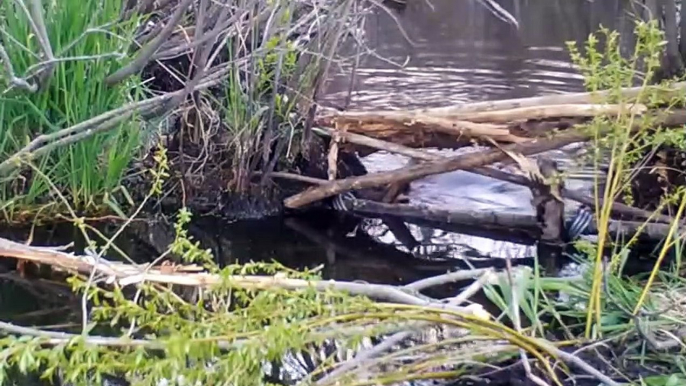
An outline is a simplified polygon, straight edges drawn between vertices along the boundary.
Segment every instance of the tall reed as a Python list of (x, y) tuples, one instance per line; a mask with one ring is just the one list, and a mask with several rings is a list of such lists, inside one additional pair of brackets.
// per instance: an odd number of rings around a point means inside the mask
[[(136, 76), (118, 85), (108, 86), (102, 80), (117, 68), (117, 63), (124, 59), (132, 41), (132, 35), (138, 21), (136, 17), (119, 22), (122, 1), (78, 0), (51, 1), (42, 1), (45, 26), (56, 61), (53, 76), (36, 93), (14, 89), (2, 94), (0, 101), (0, 157), (6, 158), (40, 134), (47, 134), (78, 123), (138, 98), (141, 89)], [(66, 195), (74, 207), (83, 210), (95, 210), (102, 204), (101, 197), (118, 186), (139, 142), (138, 123), (132, 120), (113, 130), (69, 146), (55, 149), (52, 153), (35, 162)], [(22, 0), (0, 2), (0, 40), (5, 48), (17, 76), (25, 76), (45, 64), (39, 55), (40, 49), (30, 27), (33, 21), (22, 5)], [(1, 181), (0, 197), (5, 214), (11, 217), (16, 211), (50, 202), (46, 198), (49, 188), (42, 179), (32, 178), (30, 172)], [(5, 81), (8, 74), (0, 72)]]

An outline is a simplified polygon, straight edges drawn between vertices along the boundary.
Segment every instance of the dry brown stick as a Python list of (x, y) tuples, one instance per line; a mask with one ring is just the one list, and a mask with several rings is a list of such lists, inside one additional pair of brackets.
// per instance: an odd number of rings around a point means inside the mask
[[(312, 188), (288, 198), (283, 203), (288, 208), (298, 208), (313, 202), (351, 190), (376, 187), (392, 183), (401, 180), (410, 181), (429, 176), (457, 170), (468, 170), (488, 164), (505, 160), (507, 156), (499, 150), (493, 149), (482, 152), (473, 153), (403, 168), (392, 171), (355, 177), (334, 181), (328, 184)], [(550, 139), (536, 139), (521, 143), (506, 146), (507, 150), (527, 155), (539, 153), (555, 149), (575, 142), (586, 141), (589, 135), (571, 131)]]

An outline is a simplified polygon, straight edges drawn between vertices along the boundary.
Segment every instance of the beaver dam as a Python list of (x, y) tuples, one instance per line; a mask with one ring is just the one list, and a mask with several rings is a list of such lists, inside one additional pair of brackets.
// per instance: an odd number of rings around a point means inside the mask
[(686, 13), (676, 1), (476, 0), (123, 1), (73, 0), (62, 1), (13, 0), (0, 3), (0, 129), (1, 256), (0, 385), (502, 385), (685, 385), (686, 290), (682, 264), (686, 199), (686, 85), (684, 73)]

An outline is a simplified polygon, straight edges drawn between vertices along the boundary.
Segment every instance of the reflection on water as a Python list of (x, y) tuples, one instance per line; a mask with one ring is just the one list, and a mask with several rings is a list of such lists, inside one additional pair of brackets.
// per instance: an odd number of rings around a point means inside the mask
[[(397, 109), (445, 105), (484, 100), (516, 98), (563, 92), (583, 91), (583, 81), (571, 63), (565, 45), (566, 41), (583, 41), (601, 25), (629, 32), (632, 27), (630, 18), (625, 16), (630, 9), (624, 9), (626, 1), (610, 0), (590, 2), (586, 0), (511, 0), (498, 2), (519, 20), (519, 29), (496, 18), (475, 1), (432, 0), (428, 1), (408, 1), (404, 12), (392, 11), (392, 16), (381, 10), (368, 17), (364, 30), (366, 41), (373, 54), (367, 54), (361, 60), (353, 82), (353, 93), (350, 108), (360, 110), (384, 108)], [(352, 60), (341, 67), (328, 87), (327, 101), (343, 101), (349, 89)], [(410, 41), (400, 32), (399, 27), (404, 30)], [(629, 39), (631, 33), (624, 34)]]

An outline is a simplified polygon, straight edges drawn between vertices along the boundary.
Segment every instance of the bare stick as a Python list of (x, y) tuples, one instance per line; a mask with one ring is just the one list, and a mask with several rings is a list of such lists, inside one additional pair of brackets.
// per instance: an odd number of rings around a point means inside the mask
[[(427, 108), (405, 111), (404, 114), (442, 116), (455, 116), (462, 114), (486, 111), (495, 111), (536, 106), (546, 106), (564, 104), (584, 104), (597, 103), (605, 100), (615, 92), (614, 90), (603, 90), (605, 91), (573, 93), (558, 95), (546, 95), (534, 97), (504, 100), (479, 102), (463, 104), (434, 108)], [(648, 89), (657, 90), (663, 93), (665, 97), (676, 96), (680, 95), (686, 88), (686, 82), (679, 82), (674, 84), (670, 88), (666, 88), (659, 86), (649, 86)], [(621, 90), (621, 94), (623, 98), (635, 98), (646, 90), (643, 86), (638, 87), (626, 88)]]
[[(174, 284), (185, 286), (210, 287), (223, 283), (225, 278), (210, 273), (192, 273), (184, 272), (184, 267), (179, 267), (176, 272), (168, 273), (164, 272), (159, 269), (120, 263), (110, 262), (104, 259), (94, 259), (89, 256), (78, 256), (60, 251), (50, 249), (33, 247), (0, 238), (0, 255), (41, 263), (72, 272), (90, 273), (92, 269), (110, 277), (110, 281), (116, 280), (123, 286), (146, 281), (159, 283)], [(228, 283), (242, 288), (253, 289), (281, 288), (291, 290), (313, 288), (319, 291), (325, 291), (330, 289), (347, 292), (353, 295), (370, 297), (374, 299), (391, 301), (396, 303), (437, 307), (459, 312), (472, 314), (473, 310), (463, 307), (455, 307), (438, 302), (425, 297), (419, 297), (396, 287), (388, 285), (339, 282), (330, 280), (326, 281), (310, 281), (298, 279), (292, 279), (275, 276), (236, 276), (228, 277)], [(190, 270), (198, 267), (185, 267)]]
[(105, 79), (105, 84), (112, 85), (120, 82), (132, 75), (141, 71), (144, 67), (151, 59), (154, 54), (168, 38), (172, 33), (174, 29), (193, 0), (183, 0), (158, 36), (151, 42), (140, 50), (137, 56), (132, 62), (116, 71)]
[(604, 115), (635, 114), (642, 114), (647, 111), (647, 107), (641, 104), (629, 105), (605, 104), (558, 104), (552, 105), (527, 106), (494, 111), (454, 112), (449, 113), (432, 111), (425, 111), (420, 114), (416, 111), (374, 111), (370, 112), (362, 111), (339, 112), (327, 117), (322, 117), (322, 121), (329, 120), (340, 123), (357, 121), (360, 125), (381, 120), (388, 122), (405, 122), (432, 123), (436, 125), (437, 129), (443, 128), (446, 132), (450, 132), (452, 127), (462, 127), (476, 131), (488, 129), (495, 130), (500, 128), (501, 132), (505, 127), (498, 125), (529, 120), (534, 120), (564, 118), (589, 118)]
[(449, 283), (471, 279), (481, 276), (493, 270), (490, 268), (485, 268), (481, 269), (477, 269), (453, 272), (416, 281), (406, 285), (403, 287), (411, 290), (420, 291), (424, 289)]
[[(414, 166), (407, 167), (392, 171), (367, 175), (334, 181), (326, 185), (316, 187), (290, 197), (283, 202), (287, 208), (298, 208), (313, 202), (351, 190), (369, 188), (386, 185), (400, 180), (405, 181), (410, 181), (429, 176), (462, 169), (466, 170), (504, 160), (508, 157), (500, 151), (492, 149), (484, 152), (468, 154), (446, 159)], [(508, 146), (507, 150), (514, 151), (526, 155), (539, 153), (558, 148), (576, 142), (587, 140), (589, 135), (575, 132), (567, 132), (549, 140), (537, 139)]]

